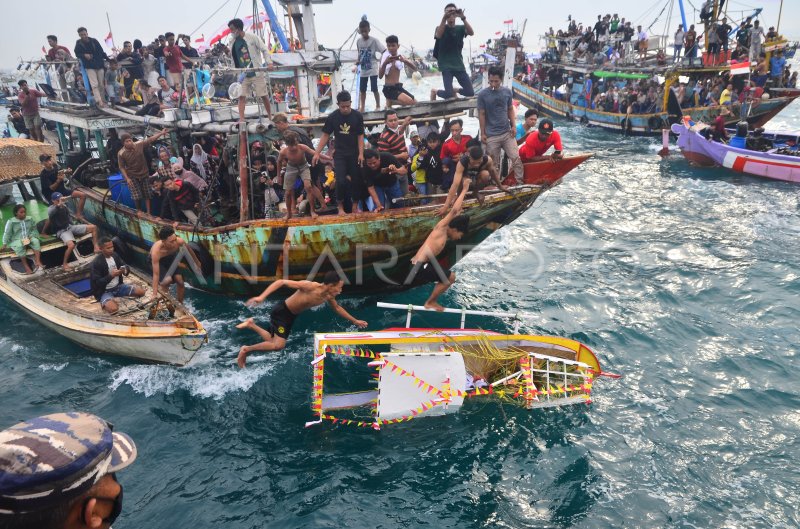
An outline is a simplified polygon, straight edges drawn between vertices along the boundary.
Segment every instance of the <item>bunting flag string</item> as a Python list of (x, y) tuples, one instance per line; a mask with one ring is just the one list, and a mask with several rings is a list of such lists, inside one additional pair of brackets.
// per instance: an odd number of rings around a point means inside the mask
[(380, 353), (375, 353), (370, 350), (359, 347), (354, 347), (346, 346), (348, 347), (337, 346), (335, 347), (327, 346), (324, 353), (355, 357), (374, 359), (380, 359), (381, 357)]

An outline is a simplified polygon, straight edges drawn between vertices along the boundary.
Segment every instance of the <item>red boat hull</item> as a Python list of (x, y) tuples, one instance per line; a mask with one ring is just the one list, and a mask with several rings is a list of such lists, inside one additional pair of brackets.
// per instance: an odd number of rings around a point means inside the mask
[[(524, 184), (550, 186), (555, 184), (565, 175), (592, 156), (592, 154), (565, 155), (561, 160), (555, 161), (548, 160), (524, 163)], [(510, 184), (514, 184), (514, 176), (512, 172), (503, 183)]]

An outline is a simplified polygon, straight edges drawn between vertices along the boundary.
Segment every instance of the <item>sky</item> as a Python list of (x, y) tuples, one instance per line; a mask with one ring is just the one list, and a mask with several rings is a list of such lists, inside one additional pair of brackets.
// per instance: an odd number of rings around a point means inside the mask
[[(190, 3), (159, 0), (138, 0), (134, 2), (99, 0), (36, 0), (33, 9), (24, 2), (4, 2), (3, 14), (7, 21), (28, 21), (23, 32), (12, 31), (8, 22), (0, 40), (0, 68), (15, 68), (20, 59), (41, 58), (41, 46), (47, 47), (46, 34), (55, 34), (71, 51), (77, 38), (76, 28), (83, 26), (102, 43), (109, 31), (106, 16), (108, 12), (115, 42), (120, 48), (122, 41), (137, 38), (147, 42), (160, 33), (172, 30), (175, 34), (193, 32), (193, 39), (203, 34), (208, 38), (232, 18), (252, 14), (252, 0), (194, 0)], [(526, 20), (523, 40), (527, 51), (538, 51), (539, 37), (551, 26), (557, 29), (566, 27), (567, 16), (571, 14), (580, 22), (593, 24), (598, 14), (615, 13), (645, 27), (650, 26), (664, 8), (663, 14), (651, 30), (651, 34), (673, 33), (679, 20), (677, 0), (578, 0), (556, 2), (540, 0), (462, 0), (456, 4), (463, 8), (477, 35), (465, 41), (465, 49), (477, 50), (479, 45), (506, 28), (502, 21), (512, 19), (520, 32)], [(382, 40), (388, 34), (397, 34), (402, 45), (412, 45), (424, 51), (433, 46), (433, 32), (440, 19), (445, 2), (433, 2), (429, 0), (406, 0), (402, 2), (383, 0), (334, 0), (332, 4), (315, 5), (318, 40), (327, 47), (337, 48), (343, 45), (356, 27), (362, 15), (366, 14), (372, 23), (373, 35)], [(738, 19), (752, 12), (753, 6), (760, 5), (764, 8), (761, 18), (764, 27), (777, 24), (780, 0), (745, 1), (727, 0), (728, 18)], [(784, 0), (780, 32), (793, 40), (800, 40), (800, 0)], [(691, 4), (700, 7), (702, 0), (684, 0), (688, 24), (694, 23), (697, 15)], [(669, 10), (673, 19), (667, 24)]]

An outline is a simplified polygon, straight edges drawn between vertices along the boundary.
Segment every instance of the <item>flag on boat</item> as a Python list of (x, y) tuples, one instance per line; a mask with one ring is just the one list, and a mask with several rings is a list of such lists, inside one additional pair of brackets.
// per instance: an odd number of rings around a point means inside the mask
[(109, 32), (107, 36), (106, 36), (104, 40), (107, 47), (112, 48), (113, 46), (113, 39), (112, 32)]
[(201, 44), (205, 42), (205, 39), (204, 34), (200, 34), (202, 35), (193, 42), (200, 44)]
[(750, 73), (750, 61), (743, 61), (745, 62), (732, 63), (730, 69), (730, 75), (741, 75)]
[[(243, 18), (245, 32), (253, 32), (264, 27), (265, 24), (269, 22), (269, 18), (267, 14), (261, 11), (256, 18), (252, 15)], [(208, 42), (208, 46), (212, 46), (226, 37), (230, 34), (230, 30), (227, 25), (219, 28), (214, 34), (215, 36)]]
[(513, 24), (513, 19), (511, 19), (503, 21), (504, 24)]
[(499, 31), (494, 34), (496, 35), (500, 35), (503, 33)]

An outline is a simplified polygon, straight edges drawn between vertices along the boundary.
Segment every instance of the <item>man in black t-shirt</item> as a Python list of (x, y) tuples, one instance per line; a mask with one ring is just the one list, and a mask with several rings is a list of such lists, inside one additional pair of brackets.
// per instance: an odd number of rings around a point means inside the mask
[[(723, 17), (722, 21), (717, 27), (717, 32), (719, 40), (719, 44), (722, 51), (724, 53), (727, 55), (729, 44), (729, 35), (733, 28), (727, 23), (727, 18)], [(722, 59), (726, 61), (728, 59)]]
[(372, 211), (378, 212), (384, 209), (390, 209), (397, 206), (392, 203), (392, 199), (402, 197), (398, 176), (407, 175), (407, 166), (399, 161), (391, 154), (370, 149), (364, 152), (365, 166), (362, 171), (363, 183), (366, 187), (373, 204)]
[(82, 192), (69, 190), (65, 187), (64, 180), (67, 175), (72, 173), (70, 169), (62, 170), (49, 154), (42, 154), (39, 158), (43, 168), (40, 174), (40, 184), (43, 197), (48, 204), (52, 203), (51, 196), (57, 192), (62, 196), (77, 199), (78, 203), (75, 216), (79, 219), (83, 219), (83, 210), (86, 199), (86, 195)]
[(337, 96), (337, 109), (328, 116), (323, 127), (323, 132), (312, 160), (312, 165), (317, 165), (322, 151), (328, 143), (330, 136), (334, 134), (334, 169), (336, 181), (336, 192), (339, 215), (344, 215), (349, 208), (352, 212), (352, 201), (351, 184), (358, 176), (359, 170), (364, 162), (364, 125), (362, 115), (351, 107), (352, 102), (349, 92), (340, 92)]

